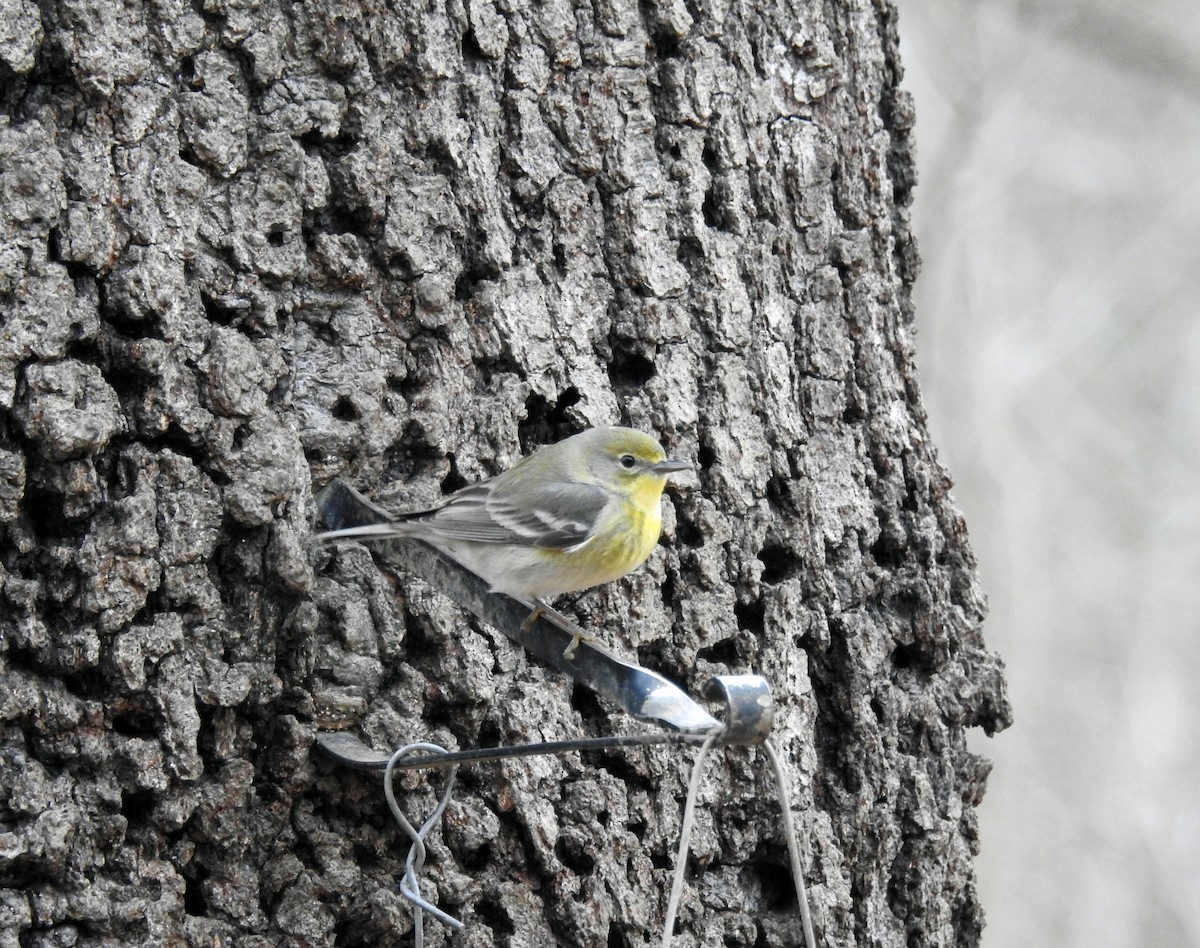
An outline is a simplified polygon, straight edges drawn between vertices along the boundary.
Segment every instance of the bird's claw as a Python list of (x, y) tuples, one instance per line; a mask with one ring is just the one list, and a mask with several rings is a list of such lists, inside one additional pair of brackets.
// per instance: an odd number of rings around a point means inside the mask
[(529, 633), (536, 622), (544, 615), (550, 614), (562, 628), (570, 628), (573, 632), (572, 639), (562, 654), (564, 660), (572, 661), (581, 643), (594, 641), (592, 637), (588, 635), (559, 613), (543, 602), (534, 599), (530, 614), (522, 623), (520, 630), (521, 636)]
[(522, 623), (520, 630), (521, 634), (523, 635), (529, 632), (537, 621), (544, 613), (544, 607), (540, 604), (536, 604), (530, 614)]
[(576, 629), (571, 641), (563, 652), (563, 658), (568, 661), (572, 661), (581, 643), (593, 643), (596, 639), (580, 630)]

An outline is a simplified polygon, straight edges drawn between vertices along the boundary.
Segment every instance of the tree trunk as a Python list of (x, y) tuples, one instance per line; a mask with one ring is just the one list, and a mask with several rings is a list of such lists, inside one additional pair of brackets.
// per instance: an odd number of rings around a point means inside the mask
[[(1008, 724), (1001, 665), (979, 636), (984, 607), (963, 525), (928, 437), (914, 367), (909, 291), (917, 260), (905, 209), (913, 183), (910, 102), (900, 89), (894, 12), (889, 3), (734, 5), (532, 2), (418, 4), (1, 0), (0, 392), (7, 438), (0, 448), (0, 944), (384, 945), (410, 943), (411, 911), (395, 889), (407, 849), (373, 776), (342, 770), (312, 752), (317, 728), (354, 728), (379, 749), (421, 739), (461, 748), (629, 729), (604, 706), (418, 581), (383, 570), (359, 548), (309, 552), (313, 490), (339, 474), (386, 505), (417, 506), (506, 467), (535, 446), (596, 424), (625, 423), (651, 432), (702, 469), (666, 503), (664, 544), (639, 573), (583, 597), (574, 610), (595, 635), (695, 692), (713, 672), (758, 671), (772, 680), (822, 945), (975, 945), (983, 923), (971, 865), (988, 762), (966, 751), (965, 730)], [(658, 747), (466, 768), (421, 873), (432, 900), (467, 923), (461, 936), (427, 921), (430, 945), (650, 945), (659, 938), (690, 755)], [(761, 756), (737, 748), (721, 752), (705, 783), (677, 945), (797, 945), (800, 936), (776, 805)], [(432, 806), (442, 778), (418, 773), (397, 782), (411, 812)]]

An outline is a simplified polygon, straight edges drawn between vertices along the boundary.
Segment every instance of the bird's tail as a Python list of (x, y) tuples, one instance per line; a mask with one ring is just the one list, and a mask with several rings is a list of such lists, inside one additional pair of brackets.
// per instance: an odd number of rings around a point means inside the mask
[(411, 536), (411, 531), (402, 523), (391, 521), (389, 522), (370, 524), (333, 530), (315, 534), (312, 538), (313, 543), (344, 539), (382, 540)]

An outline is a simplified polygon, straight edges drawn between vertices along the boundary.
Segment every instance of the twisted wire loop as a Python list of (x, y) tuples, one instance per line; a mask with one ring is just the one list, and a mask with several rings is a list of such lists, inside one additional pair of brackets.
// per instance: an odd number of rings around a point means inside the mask
[[(414, 907), (414, 935), (416, 948), (423, 948), (423, 914), (428, 912), (443, 923), (457, 930), (463, 928), (463, 923), (431, 904), (421, 896), (418, 874), (426, 859), (425, 839), (441, 818), (453, 792), (458, 762), (447, 765), (439, 759), (446, 757), (456, 761), (463, 758), (463, 754), (450, 752), (436, 744), (418, 741), (401, 747), (388, 759), (384, 774), (385, 795), (394, 818), (412, 842), (406, 861), (400, 892)], [(723, 733), (715, 730), (703, 740), (693, 764), (689, 781), (671, 890), (667, 906), (660, 948), (670, 948), (685, 876), (698, 794), (703, 775), (703, 766), (713, 747), (722, 743)], [(805, 948), (817, 948), (804, 878), (804, 866), (796, 824), (792, 815), (789, 788), (782, 761), (773, 741), (768, 738), (761, 742), (771, 763), (802, 925)], [(446, 767), (447, 779), (437, 805), (419, 828), (414, 828), (397, 803), (393, 787), (393, 776), (396, 769), (409, 769), (415, 766)], [(566, 753), (592, 741), (576, 741), (542, 746), (541, 753)], [(492, 749), (483, 760), (510, 756), (514, 749)], [(428, 759), (405, 763), (403, 759), (416, 752), (424, 752), (430, 755)], [(613, 746), (608, 740), (598, 739), (597, 745)], [(662, 739), (656, 736), (645, 744), (661, 743)], [(522, 753), (536, 752), (529, 748), (519, 748)], [(685, 737), (671, 743), (690, 742)]]
[(403, 746), (390, 756), (384, 775), (384, 791), (390, 809), (396, 821), (412, 842), (406, 859), (404, 876), (399, 887), (401, 894), (413, 904), (415, 947), (423, 947), (423, 913), (428, 912), (444, 924), (456, 929), (463, 929), (463, 923), (425, 900), (421, 895), (418, 874), (426, 859), (425, 839), (440, 819), (451, 798), (457, 771), (457, 764), (448, 768), (445, 786), (434, 809), (418, 829), (413, 826), (399, 806), (393, 788), (393, 774), (397, 764), (412, 753), (422, 751), (435, 755), (445, 755), (449, 753), (445, 748), (429, 742), (417, 742)]
[[(770, 738), (762, 742), (772, 764), (777, 796), (782, 811), (783, 825), (798, 902), (806, 948), (815, 948), (816, 944), (804, 878), (804, 866), (799, 847), (797, 831), (791, 812), (791, 804), (788, 783), (781, 759)], [(676, 916), (682, 893), (694, 819), (695, 804), (703, 772), (703, 764), (719, 735), (715, 734), (709, 737), (700, 748), (693, 765), (689, 782), (671, 891), (667, 906), (660, 948), (670, 948), (674, 932)]]

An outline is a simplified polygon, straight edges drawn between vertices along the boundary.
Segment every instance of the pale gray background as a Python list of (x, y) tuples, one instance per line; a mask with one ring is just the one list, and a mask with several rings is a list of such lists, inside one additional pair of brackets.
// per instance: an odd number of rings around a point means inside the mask
[(1200, 4), (1190, 0), (1021, 3), (899, 0), (907, 88), (916, 96), (919, 184), (913, 216), (925, 265), (917, 286), (918, 352), (931, 426), (967, 518), (991, 607), (986, 639), (1006, 660), (1016, 723), (1009, 731), (973, 744), (997, 762), (981, 812), (980, 892), (988, 913), (985, 946), (1182, 946), (1200, 944), (1200, 689), (1200, 436)]

